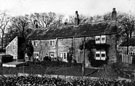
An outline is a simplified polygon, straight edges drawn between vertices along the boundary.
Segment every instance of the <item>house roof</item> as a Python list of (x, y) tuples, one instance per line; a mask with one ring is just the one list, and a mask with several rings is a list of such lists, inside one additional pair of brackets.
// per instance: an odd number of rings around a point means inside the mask
[(71, 26), (66, 25), (68, 26), (65, 26), (57, 28), (52, 28), (48, 30), (36, 30), (31, 34), (30, 39), (35, 40), (41, 40), (48, 39), (63, 38), (75, 37), (94, 36), (103, 34), (107, 34), (104, 32), (107, 32), (108, 35), (108, 31), (106, 31), (105, 31), (108, 26), (108, 24), (106, 23), (99, 23), (97, 24), (85, 24), (77, 26), (69, 25)]
[(127, 43), (127, 40), (121, 43), (120, 46), (128, 46), (126, 45), (131, 46), (135, 46), (135, 38), (130, 38)]

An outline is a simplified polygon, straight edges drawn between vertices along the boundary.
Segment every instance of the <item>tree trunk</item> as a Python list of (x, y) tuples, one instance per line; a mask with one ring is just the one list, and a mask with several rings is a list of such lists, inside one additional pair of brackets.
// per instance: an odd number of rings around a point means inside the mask
[(2, 34), (1, 45), (2, 51), (3, 49), (3, 41), (4, 33), (2, 29)]

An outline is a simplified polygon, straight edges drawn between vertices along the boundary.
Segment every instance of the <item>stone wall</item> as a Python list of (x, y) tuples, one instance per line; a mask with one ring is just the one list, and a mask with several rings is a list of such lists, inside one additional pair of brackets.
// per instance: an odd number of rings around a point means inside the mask
[(18, 59), (18, 37), (15, 37), (6, 47), (6, 54), (14, 56), (13, 57), (13, 59), (16, 59), (14, 60)]
[(107, 38), (107, 44), (109, 44), (110, 45), (108, 53), (109, 59), (109, 63), (113, 63), (117, 61), (116, 54), (116, 39), (115, 35), (108, 35)]
[[(49, 55), (49, 52), (54, 52), (54, 57), (60, 57), (60, 53), (65, 52), (67, 52), (68, 53), (70, 48), (73, 47), (73, 60), (74, 58), (77, 62), (78, 63), (82, 63), (84, 59), (84, 50), (80, 50), (80, 45), (82, 45), (84, 41), (84, 37), (80, 37), (82, 38), (71, 38), (59, 39), (43, 40), (33, 40), (33, 45), (35, 41), (36, 43), (37, 41), (37, 46), (34, 45), (34, 52), (39, 52), (40, 58), (42, 61), (43, 59), (46, 55)], [(107, 35), (106, 41), (107, 39), (106, 43), (110, 45), (108, 53), (109, 59), (109, 63), (114, 62), (116, 62), (117, 58), (116, 60), (116, 53), (115, 44), (116, 44), (115, 40), (115, 36), (113, 35), (109, 35), (108, 37)], [(89, 66), (90, 64), (88, 56), (89, 51), (85, 50), (85, 62), (86, 66)], [(85, 37), (85, 40), (86, 42), (90, 40), (96, 38), (94, 37)], [(53, 46), (53, 47), (49, 45), (49, 43), (51, 40), (55, 41), (55, 46)]]

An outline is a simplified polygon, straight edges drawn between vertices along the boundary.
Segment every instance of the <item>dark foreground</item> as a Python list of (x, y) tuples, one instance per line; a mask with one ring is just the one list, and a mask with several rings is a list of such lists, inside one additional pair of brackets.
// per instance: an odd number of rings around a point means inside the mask
[(92, 79), (94, 80), (89, 79), (83, 80), (79, 79), (69, 80), (71, 81), (60, 79), (62, 78), (51, 78), (45, 77), (29, 76), (15, 76), (13, 77), (1, 77), (0, 80), (0, 86), (135, 86), (135, 81), (130, 82), (123, 80), (113, 80), (97, 79), (98, 80), (94, 79), (96, 80)]
[[(78, 76), (82, 76), (82, 64), (75, 64), (60, 62), (42, 61), (44, 62), (30, 62), (24, 65), (19, 67), (13, 68), (0, 67), (0, 73), (1, 75), (8, 74), (16, 74), (21, 73), (36, 74), (47, 74), (62, 75)], [(111, 78), (117, 78), (118, 76), (116, 72), (110, 67), (112, 66), (107, 66), (106, 64), (106, 66), (101, 68), (101, 69), (85, 68), (85, 74), (83, 75), (87, 76), (94, 77)]]
[[(98, 79), (82, 79), (78, 77), (82, 76), (82, 65), (80, 64), (71, 64), (59, 62), (51, 62), (45, 61), (43, 62), (30, 62), (22, 66), (14, 68), (8, 68), (0, 67), (0, 74), (3, 75), (9, 74), (11, 75), (15, 75), (17, 76), (7, 76), (9, 77), (1, 76), (0, 79), (0, 86), (135, 86), (134, 75), (133, 78), (129, 80), (131, 81), (122, 80), (118, 80), (118, 78), (121, 74), (123, 75), (127, 75), (127, 73), (123, 72), (125, 73), (121, 72), (124, 70), (119, 71), (122, 67), (117, 64), (113, 66), (109, 65), (105, 65), (102, 69), (97, 69), (87, 68), (86, 67), (84, 76), (89, 77), (98, 77)], [(56, 75), (73, 76), (75, 76), (79, 78), (73, 79), (65, 79), (57, 77), (47, 77), (43, 75), (45, 74), (47, 74), (52, 75), (52, 74)], [(19, 73), (26, 73), (30, 75), (28, 76), (18, 76), (17, 74)], [(39, 76), (33, 76), (36, 74), (40, 74), (43, 76), (37, 77)], [(130, 76), (129, 73), (128, 76)], [(129, 67), (128, 68), (129, 70)]]

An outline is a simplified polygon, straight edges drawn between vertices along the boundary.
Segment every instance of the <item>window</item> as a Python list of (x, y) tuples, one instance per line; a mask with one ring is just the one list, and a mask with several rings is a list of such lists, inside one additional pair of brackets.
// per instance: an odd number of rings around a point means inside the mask
[(33, 40), (32, 43), (33, 47), (35, 44), (35, 42)]
[(106, 37), (107, 36), (103, 35), (101, 37), (101, 43), (106, 43)]
[(101, 54), (101, 57), (105, 57), (105, 54)]
[(34, 42), (33, 40), (33, 45), (37, 47), (39, 45), (40, 41), (39, 40), (35, 40)]
[(105, 51), (101, 51), (101, 60), (106, 60), (106, 52)]
[(37, 55), (39, 58), (39, 52), (34, 52), (34, 58), (38, 59), (37, 58)]
[(67, 56), (66, 53), (62, 53), (65, 54), (63, 56), (65, 60)]
[(102, 43), (106, 43), (106, 36), (104, 35), (100, 35), (102, 36), (95, 36), (95, 43), (98, 44)]
[(95, 59), (98, 60), (100, 60), (100, 51), (96, 51)]
[(54, 40), (50, 40), (49, 43), (49, 45), (54, 47), (55, 45), (55, 41)]
[(106, 52), (104, 51), (96, 51), (95, 55), (95, 59), (98, 60), (106, 60)]
[(62, 52), (60, 53), (60, 57), (61, 57), (63, 61), (67, 62), (67, 52)]
[(100, 36), (95, 36), (95, 40), (96, 44), (100, 44)]
[(49, 55), (52, 59), (54, 56), (54, 52), (49, 52)]

